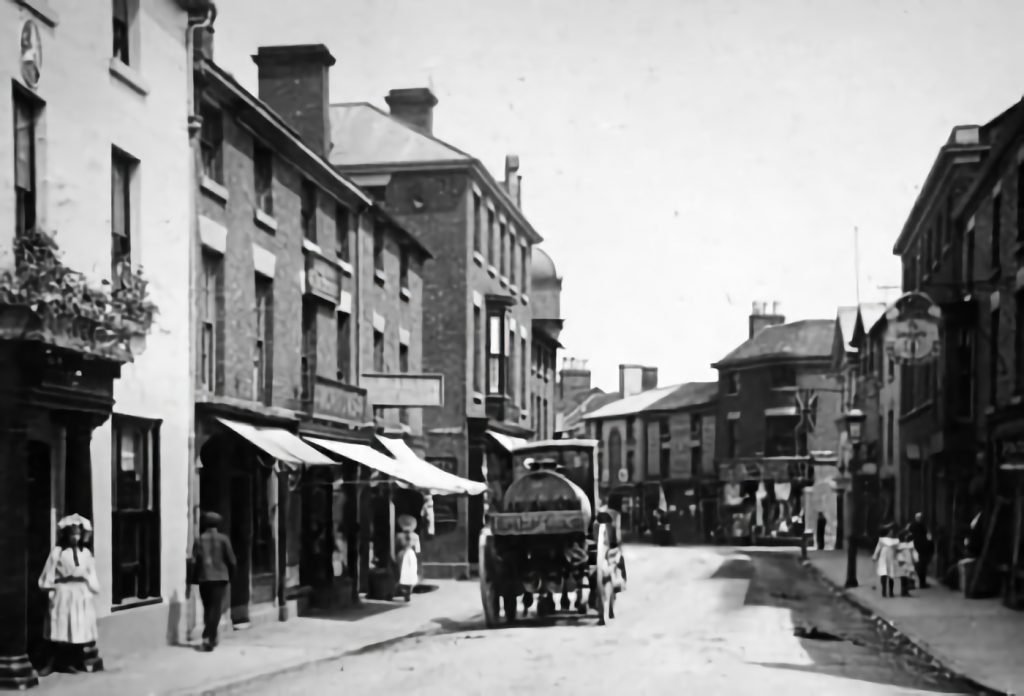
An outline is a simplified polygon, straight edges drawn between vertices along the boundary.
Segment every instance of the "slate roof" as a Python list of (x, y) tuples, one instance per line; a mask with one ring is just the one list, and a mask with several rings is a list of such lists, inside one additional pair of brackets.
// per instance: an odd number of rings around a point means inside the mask
[(813, 319), (772, 326), (763, 329), (752, 338), (744, 342), (712, 367), (720, 367), (738, 363), (750, 362), (774, 358), (831, 358), (836, 325), (835, 319)]
[(644, 412), (663, 411), (674, 411), (693, 406), (710, 403), (717, 398), (719, 382), (692, 382), (680, 385), (671, 393), (648, 407)]
[(865, 303), (860, 306), (860, 320), (865, 333), (869, 333), (874, 326), (885, 313), (888, 307), (886, 303)]
[(370, 103), (359, 103), (331, 104), (330, 109), (330, 123), (332, 147), (328, 158), (333, 165), (340, 166), (386, 164), (394, 163), (459, 162), (472, 162), (471, 156), (449, 144), (411, 128)]
[(594, 389), (583, 398), (581, 402), (562, 416), (560, 431), (567, 431), (573, 429), (583, 420), (585, 415), (598, 409), (609, 403), (619, 400), (621, 396), (619, 392), (607, 393)]
[(652, 389), (624, 398), (620, 398), (585, 415), (583, 420), (593, 420), (623, 417), (637, 414), (647, 410), (650, 406), (675, 392), (681, 385), (670, 386)]

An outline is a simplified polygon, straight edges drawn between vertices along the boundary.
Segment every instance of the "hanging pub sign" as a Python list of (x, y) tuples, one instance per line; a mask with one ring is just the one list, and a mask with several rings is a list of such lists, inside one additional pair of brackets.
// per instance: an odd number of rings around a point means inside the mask
[(928, 363), (938, 358), (940, 351), (940, 336), (941, 310), (926, 294), (918, 292), (911, 292), (900, 297), (886, 313), (887, 326), (885, 339), (886, 353), (896, 362), (903, 365), (915, 365)]

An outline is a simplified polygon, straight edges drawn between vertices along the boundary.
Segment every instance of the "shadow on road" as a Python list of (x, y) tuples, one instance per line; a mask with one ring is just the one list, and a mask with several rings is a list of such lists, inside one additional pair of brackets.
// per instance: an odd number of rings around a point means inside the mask
[(910, 689), (918, 689), (935, 693), (971, 693), (966, 685), (946, 678), (927, 662), (905, 651), (892, 637), (885, 634), (853, 607), (837, 597), (792, 556), (745, 550), (745, 565), (739, 554), (729, 557), (716, 574), (720, 577), (747, 577), (751, 579), (744, 601), (745, 606), (773, 607), (789, 611), (794, 635), (813, 664), (799, 664), (764, 662), (755, 663), (765, 667), (815, 673)]

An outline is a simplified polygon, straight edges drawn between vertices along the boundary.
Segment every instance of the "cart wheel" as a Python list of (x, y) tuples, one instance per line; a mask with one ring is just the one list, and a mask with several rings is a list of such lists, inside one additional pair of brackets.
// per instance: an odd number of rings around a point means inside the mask
[(613, 581), (614, 568), (609, 564), (609, 551), (608, 528), (607, 524), (600, 524), (598, 531), (598, 538), (595, 579), (597, 584), (594, 590), (599, 625), (606, 625), (607, 621), (614, 618), (614, 609), (615, 591)]
[(493, 537), (486, 528), (481, 535), (479, 543), (480, 551), (479, 560), (480, 588), (486, 628), (492, 628), (497, 627), (500, 610), (499, 604), (500, 598), (495, 588), (496, 576), (496, 556)]

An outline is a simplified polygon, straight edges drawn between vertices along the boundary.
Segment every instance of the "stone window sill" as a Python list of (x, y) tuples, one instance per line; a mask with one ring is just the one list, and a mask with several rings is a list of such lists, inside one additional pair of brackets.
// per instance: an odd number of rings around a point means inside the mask
[(208, 176), (204, 175), (200, 182), (200, 188), (207, 194), (221, 203), (226, 204), (229, 198), (229, 193), (226, 187)]
[(303, 238), (303, 250), (312, 252), (322, 257), (325, 256), (320, 246), (307, 238)]
[(473, 254), (473, 259), (476, 264), (482, 268), (486, 265), (485, 259), (481, 253), (475, 250)]
[(386, 276), (383, 270), (378, 269), (374, 271), (374, 279), (377, 284), (383, 287), (386, 285)]
[(276, 220), (273, 216), (258, 208), (254, 209), (254, 222), (259, 226), (275, 234), (278, 228), (278, 224)]
[(502, 287), (506, 287), (509, 285), (509, 281), (507, 277), (503, 276), (499, 277), (499, 282)]
[(354, 274), (354, 270), (352, 265), (346, 261), (337, 258), (337, 263), (343, 274), (351, 278)]
[(529, 297), (524, 293), (521, 298), (522, 303), (525, 305), (529, 305), (530, 301), (529, 302)]
[(42, 21), (51, 27), (55, 27), (59, 22), (59, 14), (52, 8), (47, 0), (18, 0), (19, 4), (29, 10), (34, 14)]
[(409, 302), (411, 298), (411, 290), (407, 287), (402, 287), (400, 290), (400, 296), (403, 301)]
[(127, 65), (117, 58), (110, 58), (109, 69), (110, 73), (142, 96), (146, 96), (149, 91), (149, 86), (143, 77), (131, 66)]
[(489, 265), (487, 269), (488, 274), (493, 278), (495, 278), (498, 276), (498, 272), (496, 268), (496, 267)]

